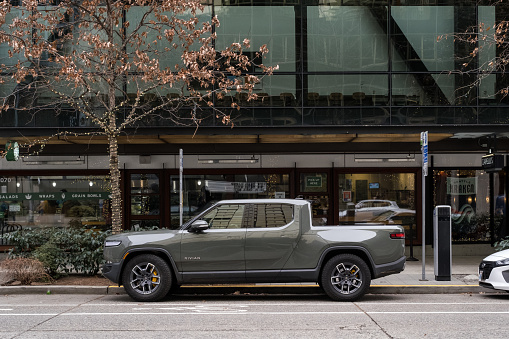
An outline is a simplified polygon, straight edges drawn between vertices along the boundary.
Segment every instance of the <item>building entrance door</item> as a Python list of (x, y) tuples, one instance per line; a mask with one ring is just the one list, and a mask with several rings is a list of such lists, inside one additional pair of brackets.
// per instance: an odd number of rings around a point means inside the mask
[(330, 190), (329, 188), (330, 184), (330, 171), (327, 169), (322, 170), (318, 169), (318, 170), (312, 169), (314, 170), (299, 170), (297, 174), (298, 182), (296, 192), (296, 196), (311, 201), (312, 207), (312, 211), (313, 225), (317, 226), (322, 225), (330, 225), (333, 221), (331, 217), (332, 210)]

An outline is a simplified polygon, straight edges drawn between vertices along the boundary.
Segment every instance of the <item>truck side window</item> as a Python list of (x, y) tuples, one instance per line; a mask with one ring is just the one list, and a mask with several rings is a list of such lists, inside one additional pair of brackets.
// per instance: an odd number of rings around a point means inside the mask
[(248, 206), (245, 215), (244, 222), (247, 228), (258, 228), (281, 227), (289, 223), (293, 220), (293, 216), (294, 206), (287, 204), (253, 204)]
[(210, 229), (226, 229), (241, 228), (242, 224), (243, 214), (245, 205), (237, 204), (227, 204), (223, 205), (220, 205), (206, 214), (200, 219), (207, 221)]

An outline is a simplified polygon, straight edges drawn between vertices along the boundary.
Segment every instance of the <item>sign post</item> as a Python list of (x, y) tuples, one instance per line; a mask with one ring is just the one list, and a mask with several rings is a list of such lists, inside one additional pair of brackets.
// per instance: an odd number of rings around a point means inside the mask
[(425, 179), (428, 174), (428, 131), (422, 132), (421, 133), (420, 141), (423, 160), (422, 165), (422, 211), (422, 251), (422, 276), (421, 281), (426, 281), (425, 270), (425, 230), (426, 226), (425, 219)]

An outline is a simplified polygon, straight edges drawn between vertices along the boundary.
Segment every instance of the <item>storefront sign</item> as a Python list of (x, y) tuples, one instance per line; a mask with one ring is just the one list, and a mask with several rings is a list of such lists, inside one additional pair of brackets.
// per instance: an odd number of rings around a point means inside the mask
[(476, 193), (477, 181), (477, 177), (470, 178), (447, 178), (447, 194), (452, 195), (475, 195)]
[(320, 176), (307, 176), (306, 179), (306, 187), (322, 187), (322, 177)]
[(504, 165), (504, 159), (503, 155), (497, 154), (490, 154), (482, 156), (481, 160), (482, 168), (488, 173), (493, 172), (497, 172), (503, 169)]
[(63, 192), (65, 193), (57, 192), (52, 193), (10, 193), (0, 194), (0, 200), (77, 200), (100, 199), (111, 199), (110, 193), (106, 192)]
[(266, 192), (266, 188), (267, 188), (266, 182), (234, 182), (232, 183), (234, 186), (235, 192), (240, 193), (261, 193)]
[(233, 182), (221, 181), (205, 180), (205, 186), (208, 191), (212, 193), (228, 193), (226, 192), (235, 193), (247, 194), (252, 193), (262, 193), (267, 191), (267, 182)]

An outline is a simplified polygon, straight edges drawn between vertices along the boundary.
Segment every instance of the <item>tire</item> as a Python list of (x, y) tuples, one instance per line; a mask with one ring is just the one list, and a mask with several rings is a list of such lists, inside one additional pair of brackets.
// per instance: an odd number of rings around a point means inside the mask
[(125, 290), (132, 299), (143, 302), (152, 302), (161, 300), (168, 294), (173, 282), (171, 269), (163, 259), (153, 254), (143, 254), (135, 257), (128, 261), (124, 269), (122, 276), (122, 282)]
[(360, 257), (350, 254), (340, 254), (328, 260), (323, 269), (321, 279), (321, 285), (325, 293), (332, 299), (336, 301), (354, 301), (359, 299), (366, 293), (370, 285), (371, 279), (371, 274), (368, 266)]

